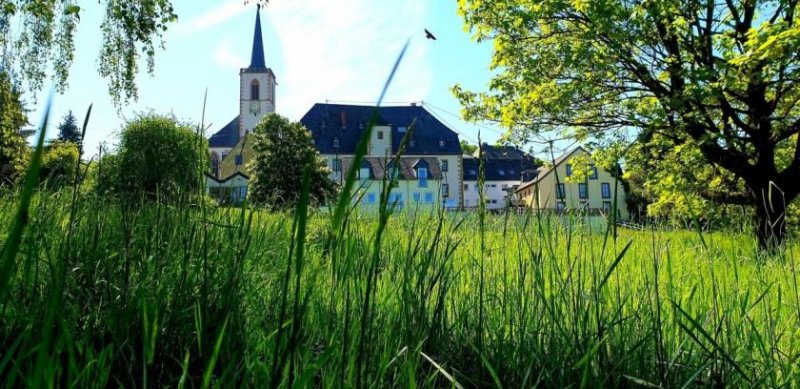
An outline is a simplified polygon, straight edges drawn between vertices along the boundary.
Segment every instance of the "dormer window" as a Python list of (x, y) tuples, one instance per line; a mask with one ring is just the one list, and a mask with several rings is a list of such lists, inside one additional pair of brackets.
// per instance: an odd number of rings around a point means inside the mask
[(440, 148), (444, 148), (446, 143), (445, 140), (441, 139), (440, 141), (439, 139), (439, 146)]
[(332, 147), (336, 149), (340, 148), (340, 141), (338, 137), (335, 137), (333, 138)]
[(416, 144), (415, 140), (413, 138), (409, 140), (408, 144), (410, 148), (414, 148)]
[(260, 86), (258, 81), (259, 80), (253, 79), (250, 86), (251, 90), (251, 100), (259, 100), (260, 98), (259, 89)]
[(423, 187), (427, 187), (428, 185), (428, 171), (427, 167), (418, 167), (417, 170), (418, 186), (422, 188)]
[(403, 134), (406, 132), (407, 128), (408, 127), (402, 126), (398, 126), (398, 133)]

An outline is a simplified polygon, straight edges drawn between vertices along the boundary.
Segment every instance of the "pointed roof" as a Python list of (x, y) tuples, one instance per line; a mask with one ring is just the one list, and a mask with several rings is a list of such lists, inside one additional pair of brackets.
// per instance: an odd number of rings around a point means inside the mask
[(260, 18), (260, 6), (259, 4), (257, 11), (253, 43), (251, 58), (251, 62), (248, 68), (250, 70), (266, 69), (261, 25)]

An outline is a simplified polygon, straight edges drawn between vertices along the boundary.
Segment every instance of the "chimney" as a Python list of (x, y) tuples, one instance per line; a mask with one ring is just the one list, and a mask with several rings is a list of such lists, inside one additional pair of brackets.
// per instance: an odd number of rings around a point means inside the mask
[(341, 127), (342, 129), (346, 129), (347, 127), (346, 117), (346, 113), (347, 112), (343, 111), (341, 113)]
[(417, 103), (415, 102), (411, 102), (411, 104), (409, 104), (413, 107), (416, 107), (417, 105)]

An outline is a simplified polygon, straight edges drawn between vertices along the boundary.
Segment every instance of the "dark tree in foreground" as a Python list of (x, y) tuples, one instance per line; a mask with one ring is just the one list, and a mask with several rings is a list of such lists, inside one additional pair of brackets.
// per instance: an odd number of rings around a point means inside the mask
[[(674, 151), (698, 152), (705, 165), (687, 169), (710, 167), (729, 177), (716, 193), (699, 193), (722, 203), (748, 204), (756, 211), (758, 240), (763, 248), (772, 248), (783, 242), (786, 234), (785, 207), (800, 194), (800, 144), (796, 135), (800, 132), (800, 55), (800, 28), (795, 21), (797, 2), (792, 0), (766, 1), (717, 1), (681, 0), (635, 1), (626, 0), (522, 2), (497, 2), (461, 0), (458, 8), (478, 40), (495, 39), (491, 68), (496, 71), (488, 93), (472, 93), (455, 86), (454, 90), (464, 105), (467, 118), (498, 121), (517, 135), (550, 130), (574, 130), (574, 135), (602, 137), (637, 128), (639, 149), (655, 156)], [(776, 156), (783, 147), (792, 150), (787, 161)]]
[(81, 142), (81, 132), (77, 124), (77, 121), (71, 110), (65, 116), (61, 122), (58, 127), (58, 140), (60, 141), (73, 143), (77, 145)]
[(13, 86), (7, 73), (0, 71), (0, 186), (8, 185), (14, 183), (20, 173), (24, 168), (28, 153), (25, 138), (18, 132), (27, 122), (18, 91)]
[(299, 199), (302, 188), (303, 172), (308, 171), (311, 183), (310, 198), (315, 204), (325, 204), (335, 193), (335, 186), (328, 176), (330, 172), (314, 145), (311, 133), (301, 123), (293, 122), (277, 114), (270, 114), (259, 123), (254, 130), (254, 157), (248, 168), (250, 173), (249, 198), (253, 204), (281, 209), (294, 207)]

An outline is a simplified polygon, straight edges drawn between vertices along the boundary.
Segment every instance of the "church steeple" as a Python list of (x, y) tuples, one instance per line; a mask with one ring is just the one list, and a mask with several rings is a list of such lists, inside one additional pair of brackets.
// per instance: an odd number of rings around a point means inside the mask
[(240, 101), (239, 134), (240, 139), (248, 132), (252, 130), (265, 115), (275, 112), (275, 94), (276, 80), (273, 71), (266, 66), (264, 52), (259, 6), (257, 10), (253, 41), (251, 61), (249, 67), (240, 70)]
[(264, 50), (260, 17), (260, 4), (257, 10), (257, 14), (256, 18), (255, 27), (252, 50), (251, 61), (249, 68), (253, 70), (258, 69), (266, 69)]

